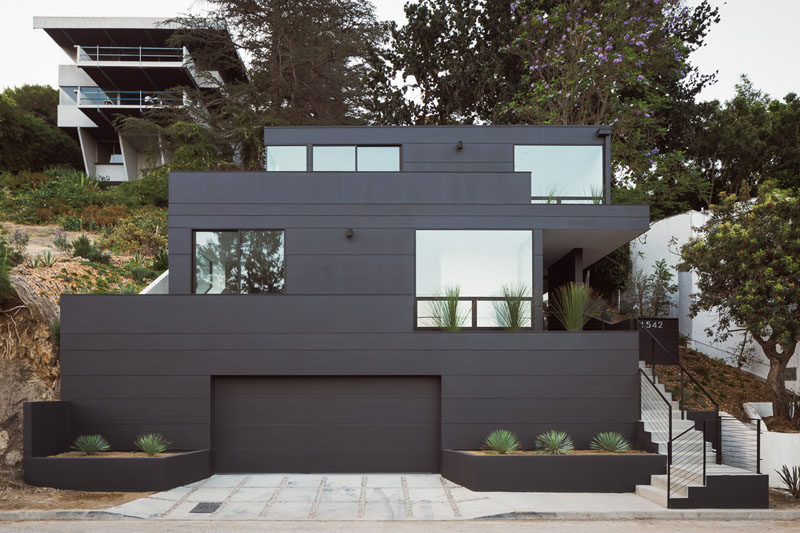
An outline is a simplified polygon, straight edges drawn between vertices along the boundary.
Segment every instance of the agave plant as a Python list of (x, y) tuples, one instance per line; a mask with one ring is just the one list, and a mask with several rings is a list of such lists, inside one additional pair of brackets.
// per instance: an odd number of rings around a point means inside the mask
[(110, 450), (110, 444), (101, 434), (92, 434), (90, 435), (81, 435), (76, 439), (71, 447), (71, 449), (82, 452), (87, 455), (94, 455), (99, 452)]
[(795, 466), (790, 469), (787, 465), (783, 465), (781, 469), (776, 471), (792, 496), (796, 499), (800, 499), (800, 466)]
[(36, 256), (34, 257), (29, 257), (27, 261), (27, 266), (31, 268), (38, 268), (42, 265), (42, 261), (40, 256)]
[(432, 302), (432, 319), (434, 326), (445, 331), (455, 332), (460, 330), (462, 326), (466, 323), (467, 317), (464, 313), (459, 312), (458, 308), (460, 293), (460, 286), (446, 287), (444, 296)]
[(568, 453), (574, 449), (573, 441), (564, 431), (551, 430), (539, 435), (536, 439), (536, 448), (541, 454), (548, 455), (562, 455)]
[(599, 315), (603, 307), (598, 295), (588, 284), (588, 279), (586, 284), (576, 284), (572, 282), (556, 288), (549, 304), (549, 308), (552, 314), (563, 326), (568, 331), (581, 331), (591, 317)]
[(631, 450), (631, 445), (622, 434), (614, 432), (602, 432), (595, 436), (590, 443), (590, 449), (595, 450), (601, 450), (609, 452), (619, 452)]
[(520, 441), (514, 433), (508, 430), (502, 429), (497, 429), (488, 435), (484, 442), (484, 449), (494, 451), (501, 454), (505, 454), (510, 452), (517, 451), (520, 447)]
[(159, 453), (162, 453), (168, 450), (170, 444), (161, 434), (144, 434), (138, 436), (134, 442), (135, 446), (147, 455), (151, 457)]
[(46, 251), (41, 257), (41, 261), (44, 265), (48, 267), (52, 267), (57, 262), (57, 258), (51, 251)]
[(530, 324), (530, 306), (527, 298), (529, 291), (527, 285), (511, 286), (504, 285), (502, 288), (503, 299), (498, 302), (494, 302), (494, 309), (497, 322), (499, 326), (503, 327), (509, 331), (518, 331)]

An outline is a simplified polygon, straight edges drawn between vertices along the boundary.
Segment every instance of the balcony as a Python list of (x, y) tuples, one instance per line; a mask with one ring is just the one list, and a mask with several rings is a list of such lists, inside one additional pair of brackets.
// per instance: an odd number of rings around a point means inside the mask
[(92, 64), (105, 63), (135, 63), (141, 65), (145, 63), (182, 63), (189, 58), (188, 51), (184, 48), (152, 47), (84, 46), (76, 46), (76, 61), (80, 67), (88, 63)]
[(173, 103), (182, 102), (182, 98), (172, 93), (164, 91), (150, 91), (146, 90), (132, 91), (113, 91), (96, 88), (77, 88), (77, 102), (79, 106), (114, 108), (134, 108), (157, 107)]

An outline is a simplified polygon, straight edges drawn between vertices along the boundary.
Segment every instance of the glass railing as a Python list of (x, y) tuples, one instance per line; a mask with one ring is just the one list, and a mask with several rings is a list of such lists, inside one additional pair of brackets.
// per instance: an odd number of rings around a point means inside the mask
[(181, 98), (172, 93), (161, 91), (116, 91), (104, 90), (97, 88), (82, 88), (78, 90), (78, 105), (101, 106), (160, 106), (180, 102)]
[(186, 56), (186, 50), (183, 48), (167, 47), (143, 47), (93, 46), (76, 46), (76, 57), (78, 62), (85, 62), (89, 61), (93, 62), (108, 61), (131, 62), (183, 62)]

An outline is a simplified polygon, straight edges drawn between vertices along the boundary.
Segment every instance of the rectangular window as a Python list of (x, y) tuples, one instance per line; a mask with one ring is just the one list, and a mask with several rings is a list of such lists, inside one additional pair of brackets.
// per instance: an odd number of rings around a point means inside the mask
[(282, 293), (284, 288), (284, 232), (280, 230), (244, 230), (240, 231), (194, 231), (194, 294), (237, 294)]
[(303, 172), (307, 170), (307, 151), (306, 146), (266, 146), (266, 171), (299, 171)]
[(316, 171), (355, 171), (356, 167), (355, 146), (313, 146), (313, 169)]
[(601, 203), (603, 196), (603, 146), (573, 146), (517, 145), (514, 149), (514, 171), (531, 172), (531, 193), (533, 201), (546, 202), (558, 202), (589, 203)]
[(399, 171), (400, 155), (400, 150), (398, 146), (359, 146), (357, 149), (357, 171)]
[[(528, 230), (421, 230), (416, 232), (416, 297), (441, 297), (457, 287), (462, 300), (458, 305), (458, 313), (477, 314), (477, 327), (502, 327), (500, 314), (505, 310), (504, 293), (512, 293), (524, 298), (523, 307), (525, 327), (530, 327), (530, 302), (532, 282), (532, 232)], [(423, 300), (418, 303), (417, 326), (429, 327), (434, 325), (435, 303)], [(472, 323), (469, 315), (466, 326)], [(473, 302), (471, 298), (481, 298)]]
[(400, 171), (400, 146), (314, 146), (312, 151), (313, 157), (313, 171)]

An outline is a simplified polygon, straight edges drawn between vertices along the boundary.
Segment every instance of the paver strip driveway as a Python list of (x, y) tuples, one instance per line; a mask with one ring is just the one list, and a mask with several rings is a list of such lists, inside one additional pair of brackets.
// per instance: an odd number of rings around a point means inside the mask
[[(518, 511), (537, 511), (560, 505), (562, 501), (578, 508), (607, 507), (639, 511), (664, 509), (634, 494), (550, 495), (539, 493), (478, 493), (455, 484), (437, 474), (223, 474), (111, 508), (105, 511), (132, 517), (175, 520), (453, 520), (497, 515)], [(198, 504), (220, 504), (203, 506)]]

